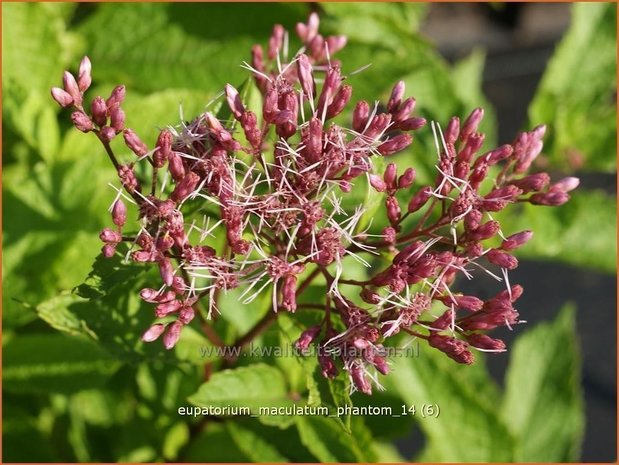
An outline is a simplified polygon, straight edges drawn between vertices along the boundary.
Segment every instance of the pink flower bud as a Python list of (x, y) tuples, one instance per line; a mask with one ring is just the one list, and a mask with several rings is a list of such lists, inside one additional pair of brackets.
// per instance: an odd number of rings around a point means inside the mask
[(183, 325), (179, 320), (169, 325), (163, 339), (164, 347), (168, 350), (172, 349), (176, 344), (179, 340), (181, 331), (182, 331)]
[(127, 209), (123, 201), (119, 197), (114, 203), (112, 210), (112, 217), (113, 223), (119, 227), (123, 227), (126, 222), (127, 216)]
[(104, 126), (107, 122), (107, 107), (105, 101), (102, 97), (98, 96), (93, 99), (91, 106), (92, 120), (100, 127)]
[(387, 214), (389, 221), (393, 224), (397, 223), (401, 216), (401, 211), (400, 207), (396, 198), (392, 196), (388, 196), (386, 200), (386, 204)]
[(176, 186), (170, 197), (170, 198), (176, 202), (181, 202), (194, 192), (197, 186), (200, 181), (200, 177), (194, 172), (191, 171), (185, 175), (185, 176)]
[(489, 262), (506, 269), (511, 270), (515, 269), (518, 265), (518, 260), (511, 255), (507, 253), (497, 249), (491, 249), (486, 255)]
[(364, 133), (367, 139), (376, 139), (383, 134), (389, 125), (391, 120), (391, 114), (378, 114), (373, 117)]
[(185, 176), (185, 170), (182, 158), (177, 152), (171, 152), (169, 155), (169, 164), (168, 168), (172, 177), (175, 182), (180, 182)]
[(556, 183), (550, 186), (549, 191), (552, 192), (569, 192), (577, 188), (580, 183), (579, 178), (573, 177), (567, 177), (562, 179)]
[(371, 359), (370, 362), (376, 368), (378, 372), (384, 375), (388, 374), (390, 370), (389, 366), (385, 358), (381, 356), (374, 354)]
[(73, 99), (71, 95), (63, 89), (56, 87), (52, 87), (51, 94), (53, 98), (60, 106), (64, 108), (69, 106), (73, 103)]
[(354, 130), (360, 133), (364, 130), (368, 120), (370, 112), (369, 104), (365, 101), (359, 101), (355, 107), (353, 114), (352, 126)]
[(432, 195), (432, 189), (430, 186), (426, 186), (418, 191), (412, 199), (409, 202), (407, 210), (409, 213), (413, 213), (423, 207)]
[(86, 133), (92, 131), (94, 127), (92, 120), (84, 113), (80, 111), (72, 112), (71, 118), (73, 123), (76, 128), (82, 132)]
[(366, 376), (363, 368), (359, 365), (355, 364), (349, 369), (352, 382), (355, 388), (359, 391), (367, 395), (371, 395), (372, 389), (371, 385)]
[(325, 107), (329, 106), (333, 100), (340, 85), (341, 79), (341, 74), (339, 66), (331, 66), (327, 72), (325, 79), (318, 101), (316, 109), (317, 115), (321, 116)]
[(106, 105), (109, 111), (115, 106), (119, 106), (124, 101), (126, 92), (124, 85), (119, 85), (114, 88), (110, 96), (106, 102)]
[(475, 360), (472, 354), (468, 349), (468, 344), (465, 342), (452, 337), (432, 333), (428, 339), (429, 345), (441, 351), (454, 360), (459, 363), (466, 364), (470, 364)]
[(499, 339), (494, 339), (484, 334), (474, 333), (476, 334), (471, 334), (466, 337), (467, 341), (471, 346), (479, 349), (495, 351), (505, 351), (506, 347), (504, 342)]
[(101, 232), (99, 236), (99, 237), (103, 242), (108, 243), (114, 244), (119, 243), (122, 239), (122, 237), (120, 233), (109, 228), (104, 228)]
[(511, 156), (513, 152), (513, 148), (511, 145), (505, 144), (489, 152), (486, 159), (487, 163), (491, 166)]
[(323, 346), (318, 357), (319, 363), (321, 369), (321, 373), (323, 377), (332, 379), (336, 377), (338, 373), (337, 367), (331, 357), (323, 353), (324, 351), (324, 346)]
[(454, 321), (455, 316), (455, 312), (451, 309), (447, 309), (442, 315), (432, 322), (431, 327), (438, 330), (443, 330), (451, 326)]
[(153, 162), (156, 168), (160, 168), (164, 166), (171, 153), (172, 147), (172, 141), (173, 137), (171, 132), (167, 130), (162, 130), (159, 135), (156, 146), (156, 150), (153, 154)]
[(99, 132), (99, 138), (104, 142), (110, 142), (116, 135), (116, 131), (112, 128), (108, 126), (103, 126)]
[(419, 129), (423, 127), (427, 122), (425, 118), (417, 117), (412, 117), (402, 121), (397, 124), (397, 128), (403, 131), (411, 131)]
[(350, 100), (352, 95), (352, 87), (349, 85), (343, 85), (339, 90), (334, 97), (333, 102), (329, 105), (327, 109), (326, 118), (332, 118), (340, 114)]
[(416, 103), (415, 98), (407, 98), (399, 107), (396, 111), (392, 112), (392, 121), (397, 122), (402, 122), (408, 119), (410, 115), (413, 111), (415, 107)]
[(386, 141), (379, 145), (377, 149), (380, 154), (384, 156), (388, 156), (396, 153), (408, 147), (412, 142), (412, 137), (408, 134), (400, 134)]
[(91, 71), (91, 63), (88, 57), (84, 56), (80, 63), (78, 75), (78, 81), (77, 79), (79, 90), (84, 93), (90, 86), (92, 82)]
[(125, 114), (123, 110), (118, 106), (114, 106), (110, 111), (110, 121), (111, 127), (115, 130), (117, 134), (123, 131), (125, 127)]
[(565, 204), (569, 200), (570, 196), (566, 192), (562, 191), (553, 191), (555, 192), (540, 193), (534, 194), (529, 198), (529, 202), (534, 205), (555, 206), (559, 206)]
[(394, 163), (390, 163), (386, 166), (383, 178), (387, 187), (390, 189), (395, 189), (396, 185), (395, 185), (397, 174), (397, 167)]
[(159, 269), (161, 277), (164, 283), (168, 286), (172, 285), (174, 274), (173, 269), (170, 261), (167, 257), (163, 257), (159, 262)]
[(323, 148), (323, 143), (322, 139), (323, 135), (323, 128), (321, 120), (319, 118), (313, 117), (310, 121), (308, 126), (307, 137), (305, 143), (305, 148), (304, 152), (309, 162), (314, 163), (321, 159)]
[(321, 325), (315, 325), (303, 331), (299, 338), (295, 343), (295, 348), (300, 351), (306, 350), (313, 341), (317, 338), (321, 331)]
[(267, 122), (272, 122), (273, 117), (278, 111), (278, 95), (276, 87), (270, 87), (267, 91), (264, 97), (263, 106), (263, 119)]
[(401, 102), (405, 92), (405, 83), (402, 81), (398, 81), (394, 86), (391, 93), (387, 106), (387, 110), (390, 114), (396, 111)]
[(548, 174), (543, 172), (527, 176), (523, 178), (516, 180), (509, 181), (511, 184), (521, 189), (525, 193), (536, 191), (540, 191), (544, 189), (548, 184), (550, 182), (550, 178)]
[(300, 54), (297, 60), (297, 73), (298, 77), (304, 96), (308, 99), (313, 99), (313, 96), (315, 96), (316, 92), (315, 82), (313, 77), (312, 66), (309, 61), (309, 58), (304, 54)]
[(171, 301), (175, 299), (175, 294), (171, 291), (160, 292), (154, 289), (150, 288), (145, 288), (140, 291), (140, 296), (145, 302), (154, 303), (166, 303)]
[(110, 258), (115, 255), (116, 249), (116, 245), (118, 244), (108, 243), (103, 246), (101, 251), (102, 251), (103, 256), (106, 258)]
[(241, 117), (245, 110), (238, 92), (232, 85), (226, 84), (225, 88), (225, 92), (228, 105), (235, 119), (240, 120)]
[(370, 174), (369, 177), (369, 182), (372, 187), (378, 192), (384, 192), (387, 188), (387, 186), (383, 180), (380, 176), (374, 174)]
[(458, 117), (454, 116), (450, 120), (446, 129), (445, 134), (445, 141), (449, 144), (454, 144), (458, 138), (460, 130), (460, 121)]
[(285, 31), (282, 25), (276, 24), (273, 28), (272, 34), (269, 41), (268, 58), (272, 60), (276, 57), (278, 53), (281, 49), (283, 42)]
[(396, 231), (393, 227), (390, 226), (386, 227), (382, 230), (382, 235), (386, 243), (394, 245), (396, 241), (396, 236), (397, 232)]
[(142, 336), (142, 341), (147, 342), (152, 342), (158, 339), (165, 329), (165, 325), (161, 324), (155, 324), (150, 327), (147, 330)]
[(69, 72), (65, 71), (63, 75), (63, 86), (65, 91), (70, 95), (73, 100), (73, 105), (80, 107), (82, 103), (82, 95), (76, 80), (74, 76)]
[(319, 17), (317, 13), (314, 12), (310, 14), (308, 20), (307, 25), (302, 23), (297, 23), (296, 28), (297, 34), (301, 40), (305, 43), (309, 42), (315, 37), (318, 32), (319, 24)]
[(173, 292), (179, 295), (180, 295), (184, 294), (187, 288), (185, 281), (182, 277), (178, 276), (177, 276), (173, 278), (172, 288)]
[(360, 293), (360, 296), (363, 301), (370, 304), (378, 304), (380, 301), (380, 295), (375, 292), (369, 288), (365, 287), (364, 287)]
[(464, 222), (466, 230), (474, 230), (478, 228), (481, 222), (483, 215), (481, 211), (473, 209), (464, 217)]
[(398, 188), (402, 189), (410, 187), (413, 183), (416, 175), (416, 171), (412, 168), (407, 168), (403, 174), (399, 177), (398, 182)]
[(124, 130), (123, 135), (126, 144), (128, 148), (134, 152), (138, 157), (142, 157), (148, 153), (148, 148), (146, 146), (132, 129), (129, 128)]
[(479, 226), (479, 227), (474, 230), (467, 233), (469, 240), (478, 241), (488, 239), (496, 235), (500, 228), (500, 224), (496, 221), (489, 221)]
[(347, 42), (347, 37), (342, 35), (336, 36), (330, 36), (326, 38), (326, 46), (328, 47), (330, 55), (334, 54), (343, 48), (344, 48)]
[(482, 119), (485, 111), (481, 108), (475, 108), (471, 113), (462, 126), (460, 133), (460, 141), (466, 141), (470, 135), (477, 131), (477, 129)]
[(284, 281), (282, 289), (282, 306), (288, 311), (294, 313), (297, 307), (296, 298), (296, 285), (297, 279), (296, 275), (290, 274), (284, 277)]
[(183, 325), (187, 325), (188, 324), (193, 320), (195, 316), (195, 312), (193, 308), (190, 306), (185, 306), (180, 310), (179, 315), (179, 320)]
[(447, 305), (453, 304), (456, 308), (474, 312), (481, 310), (483, 306), (483, 301), (475, 296), (459, 295), (453, 295), (449, 296), (443, 297), (442, 296), (441, 301)]
[(507, 237), (503, 242), (501, 246), (502, 250), (512, 250), (517, 248), (523, 245), (530, 240), (533, 235), (533, 232), (529, 230), (525, 230)]

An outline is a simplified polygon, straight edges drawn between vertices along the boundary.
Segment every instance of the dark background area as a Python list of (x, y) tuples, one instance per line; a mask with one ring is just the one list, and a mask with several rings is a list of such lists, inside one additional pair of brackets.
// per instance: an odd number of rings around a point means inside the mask
[[(498, 143), (507, 143), (527, 123), (527, 109), (554, 49), (570, 22), (569, 4), (519, 3), (508, 3), (496, 8), (488, 4), (432, 4), (421, 32), (436, 45), (440, 53), (450, 62), (463, 58), (476, 48), (486, 50), (483, 91), (495, 109), (499, 124), (498, 131)], [(616, 346), (616, 276), (609, 275), (558, 264), (521, 260), (521, 266), (509, 274), (511, 282), (522, 284), (526, 291), (518, 303), (521, 308), (530, 310), (520, 316), (532, 327), (541, 322), (553, 319), (566, 301), (576, 305), (583, 364), (582, 380), (586, 405), (586, 429), (581, 458), (583, 462), (616, 462)], [(612, 175), (587, 173), (581, 176), (583, 186), (601, 188), (616, 195), (616, 178)], [(495, 285), (488, 276), (479, 276), (469, 283), (460, 283), (463, 290), (480, 296)], [(509, 358), (503, 355), (487, 358), (490, 372), (502, 384)], [(421, 450), (422, 435), (414, 433), (412, 440), (399, 441), (398, 446), (406, 457)], [(510, 332), (506, 330), (500, 335), (510, 346), (520, 331)], [(452, 34), (457, 27), (458, 35)]]

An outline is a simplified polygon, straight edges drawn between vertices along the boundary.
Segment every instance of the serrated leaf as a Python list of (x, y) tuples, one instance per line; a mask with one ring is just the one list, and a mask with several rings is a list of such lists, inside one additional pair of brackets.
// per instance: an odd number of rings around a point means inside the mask
[(56, 334), (49, 335), (24, 335), (14, 339), (4, 347), (3, 362), (3, 387), (10, 391), (37, 392), (61, 392), (66, 393), (99, 386), (118, 369), (119, 363), (112, 358), (95, 344), (84, 339)]
[(529, 108), (529, 117), (532, 124), (547, 123), (549, 128), (544, 151), (553, 165), (564, 170), (575, 169), (612, 171), (616, 169), (616, 43), (616, 5), (612, 3), (576, 3), (572, 5), (572, 23), (555, 52), (547, 67), (535, 97)]
[(510, 364), (507, 372), (505, 397), (502, 404), (501, 413), (506, 423), (517, 439), (519, 446), (514, 460), (522, 462), (569, 462), (578, 460), (584, 428), (584, 416), (583, 395), (580, 380), (580, 354), (576, 332), (574, 307), (566, 306), (553, 322), (543, 323), (530, 330), (518, 338), (511, 352)]

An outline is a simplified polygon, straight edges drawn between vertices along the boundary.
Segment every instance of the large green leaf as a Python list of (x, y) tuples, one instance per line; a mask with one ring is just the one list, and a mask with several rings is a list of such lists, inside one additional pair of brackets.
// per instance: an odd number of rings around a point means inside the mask
[(586, 170), (602, 170), (612, 172), (616, 166), (616, 33), (616, 4), (609, 3), (575, 3), (572, 7), (572, 24), (553, 56), (544, 74), (538, 91), (529, 109), (529, 117), (534, 124), (545, 123), (550, 126), (545, 151), (553, 165), (564, 169), (581, 167)]
[[(483, 362), (477, 361), (479, 365), (467, 366), (457, 365), (443, 354), (425, 345), (418, 358), (395, 358), (393, 372), (385, 380), (388, 388), (397, 391), (407, 407), (415, 406), (415, 416), (427, 438), (427, 449), (424, 455), (424, 461), (439, 462), (462, 462), (509, 461), (513, 459), (513, 438), (496, 410), (498, 396), (496, 387), (483, 367)], [(423, 418), (420, 416), (424, 405), (438, 406), (439, 416)]]
[(33, 392), (72, 392), (99, 386), (120, 367), (109, 355), (93, 343), (83, 339), (56, 334), (42, 335), (23, 335), (14, 339), (4, 347), (3, 362), (3, 387), (10, 391)]
[(578, 460), (584, 428), (583, 396), (580, 381), (580, 354), (576, 333), (574, 308), (565, 307), (555, 321), (541, 324), (519, 337), (513, 348), (506, 380), (506, 390), (501, 412), (503, 419), (517, 439), (518, 446), (514, 460), (524, 462), (569, 462)]

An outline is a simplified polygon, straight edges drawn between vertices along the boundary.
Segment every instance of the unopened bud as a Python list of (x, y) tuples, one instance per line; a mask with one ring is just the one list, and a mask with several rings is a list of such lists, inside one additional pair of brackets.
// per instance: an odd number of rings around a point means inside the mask
[(432, 189), (430, 186), (426, 186), (418, 191), (409, 202), (407, 210), (409, 213), (413, 213), (423, 207), (432, 195)]
[(73, 102), (73, 98), (69, 93), (62, 89), (54, 86), (51, 90), (51, 94), (53, 98), (60, 106), (64, 108), (70, 106)]
[(119, 85), (114, 88), (110, 96), (106, 102), (107, 107), (109, 112), (114, 106), (121, 105), (125, 98), (126, 91), (124, 85)]
[(320, 333), (321, 329), (321, 325), (317, 325), (309, 328), (302, 332), (299, 338), (295, 343), (295, 349), (302, 351), (306, 350), (313, 341), (317, 338)]
[(316, 93), (316, 89), (312, 71), (312, 66), (309, 61), (309, 58), (304, 54), (300, 54), (297, 60), (297, 73), (300, 84), (305, 97), (309, 99), (313, 99), (313, 97)]
[(473, 333), (466, 337), (469, 344), (473, 347), (480, 349), (500, 352), (505, 351), (506, 347), (504, 342), (499, 339), (494, 339), (484, 334)]
[(445, 132), (445, 141), (449, 144), (454, 144), (458, 138), (460, 130), (460, 121), (458, 117), (455, 116), (450, 119)]
[(575, 189), (579, 186), (580, 182), (579, 178), (573, 177), (567, 177), (562, 179), (556, 183), (550, 186), (549, 192), (561, 191), (562, 192), (569, 192)]
[(481, 108), (475, 108), (471, 113), (462, 126), (460, 133), (460, 141), (466, 141), (470, 135), (477, 131), (479, 125), (482, 119), (485, 111)]
[(63, 86), (65, 91), (70, 95), (73, 100), (73, 105), (80, 107), (82, 103), (82, 95), (76, 80), (74, 76), (69, 72), (65, 71), (63, 75)]
[(126, 222), (127, 216), (127, 209), (123, 201), (119, 197), (114, 203), (112, 210), (112, 215), (113, 223), (119, 227), (123, 227)]
[(103, 246), (101, 250), (104, 257), (106, 258), (110, 258), (115, 255), (116, 249), (116, 245), (118, 244), (112, 243), (108, 243)]
[(378, 192), (383, 192), (387, 189), (387, 185), (386, 184), (380, 176), (374, 174), (370, 174), (369, 177), (369, 182), (372, 187)]
[(225, 92), (228, 105), (235, 119), (240, 120), (241, 117), (245, 110), (238, 92), (232, 85), (226, 84), (225, 88)]
[(142, 141), (133, 130), (128, 128), (124, 130), (123, 134), (125, 142), (128, 148), (134, 152), (138, 157), (142, 157), (148, 153), (148, 149), (146, 145)]
[(161, 324), (155, 324), (148, 328), (148, 329), (142, 336), (142, 341), (147, 342), (152, 342), (158, 339), (165, 329), (165, 325)]
[(391, 113), (395, 112), (402, 101), (405, 91), (405, 83), (402, 81), (398, 81), (394, 86), (391, 93), (387, 106), (387, 111)]
[(497, 249), (491, 249), (486, 255), (489, 262), (506, 269), (511, 270), (517, 268), (518, 264), (518, 260), (511, 255), (507, 253)]
[(122, 239), (122, 237), (120, 233), (109, 228), (104, 228), (101, 232), (99, 236), (99, 237), (103, 242), (108, 243), (115, 244), (119, 243)]
[(517, 248), (523, 245), (530, 240), (533, 235), (533, 232), (529, 230), (525, 230), (507, 237), (502, 243), (501, 248), (504, 250), (512, 250)]
[(111, 127), (115, 130), (117, 134), (123, 131), (125, 127), (125, 114), (123, 110), (118, 106), (114, 106), (110, 111), (110, 123)]
[(404, 149), (409, 146), (412, 142), (412, 137), (408, 134), (400, 134), (386, 141), (379, 145), (377, 149), (380, 154), (384, 156), (388, 156), (396, 153)]
[(393, 224), (397, 223), (401, 216), (401, 211), (400, 207), (396, 198), (392, 196), (388, 196), (386, 200), (386, 204), (387, 214), (389, 221)]
[(159, 134), (156, 146), (156, 150), (153, 154), (153, 163), (156, 168), (160, 168), (164, 166), (171, 154), (172, 145), (172, 141), (173, 137), (171, 132), (164, 129)]
[(93, 99), (91, 106), (92, 120), (100, 127), (103, 127), (107, 122), (107, 107), (105, 101), (102, 97), (98, 96)]
[(427, 122), (425, 118), (417, 117), (412, 117), (406, 119), (402, 121), (397, 124), (397, 128), (403, 131), (411, 131), (419, 129), (423, 127)]
[(103, 126), (99, 132), (99, 136), (102, 141), (105, 142), (110, 142), (116, 135), (116, 131), (112, 128), (108, 126)]
[(569, 200), (570, 196), (566, 192), (562, 191), (553, 191), (555, 192), (540, 193), (534, 194), (529, 198), (529, 202), (534, 205), (555, 206), (559, 206), (565, 204)]
[(86, 133), (93, 130), (94, 126), (92, 120), (84, 113), (80, 111), (72, 112), (71, 118), (73, 123), (76, 128), (82, 132)]
[(159, 268), (161, 277), (164, 283), (168, 286), (172, 285), (174, 274), (171, 262), (167, 257), (163, 257), (159, 262)]
[(403, 174), (399, 177), (398, 182), (398, 188), (402, 189), (410, 187), (414, 181), (416, 175), (416, 171), (412, 168), (407, 168)]
[(365, 128), (367, 124), (370, 112), (369, 105), (366, 101), (359, 101), (355, 107), (353, 114), (352, 126), (355, 131), (361, 133)]
[(332, 118), (340, 114), (350, 100), (352, 95), (352, 86), (348, 85), (343, 85), (339, 90), (334, 97), (333, 102), (329, 105), (327, 109), (326, 118)]
[(395, 163), (390, 163), (386, 166), (383, 178), (387, 187), (390, 189), (395, 189), (396, 185), (395, 185), (397, 174), (397, 167)]
[(176, 344), (178, 342), (183, 325), (179, 320), (169, 325), (163, 339), (164, 347), (168, 350), (172, 349)]
[(176, 186), (170, 197), (176, 202), (181, 202), (189, 196), (196, 188), (200, 180), (200, 178), (197, 174), (191, 171), (185, 175), (185, 176)]
[(80, 63), (77, 82), (80, 91), (85, 92), (90, 86), (92, 82), (91, 71), (91, 63), (88, 57), (84, 56)]

